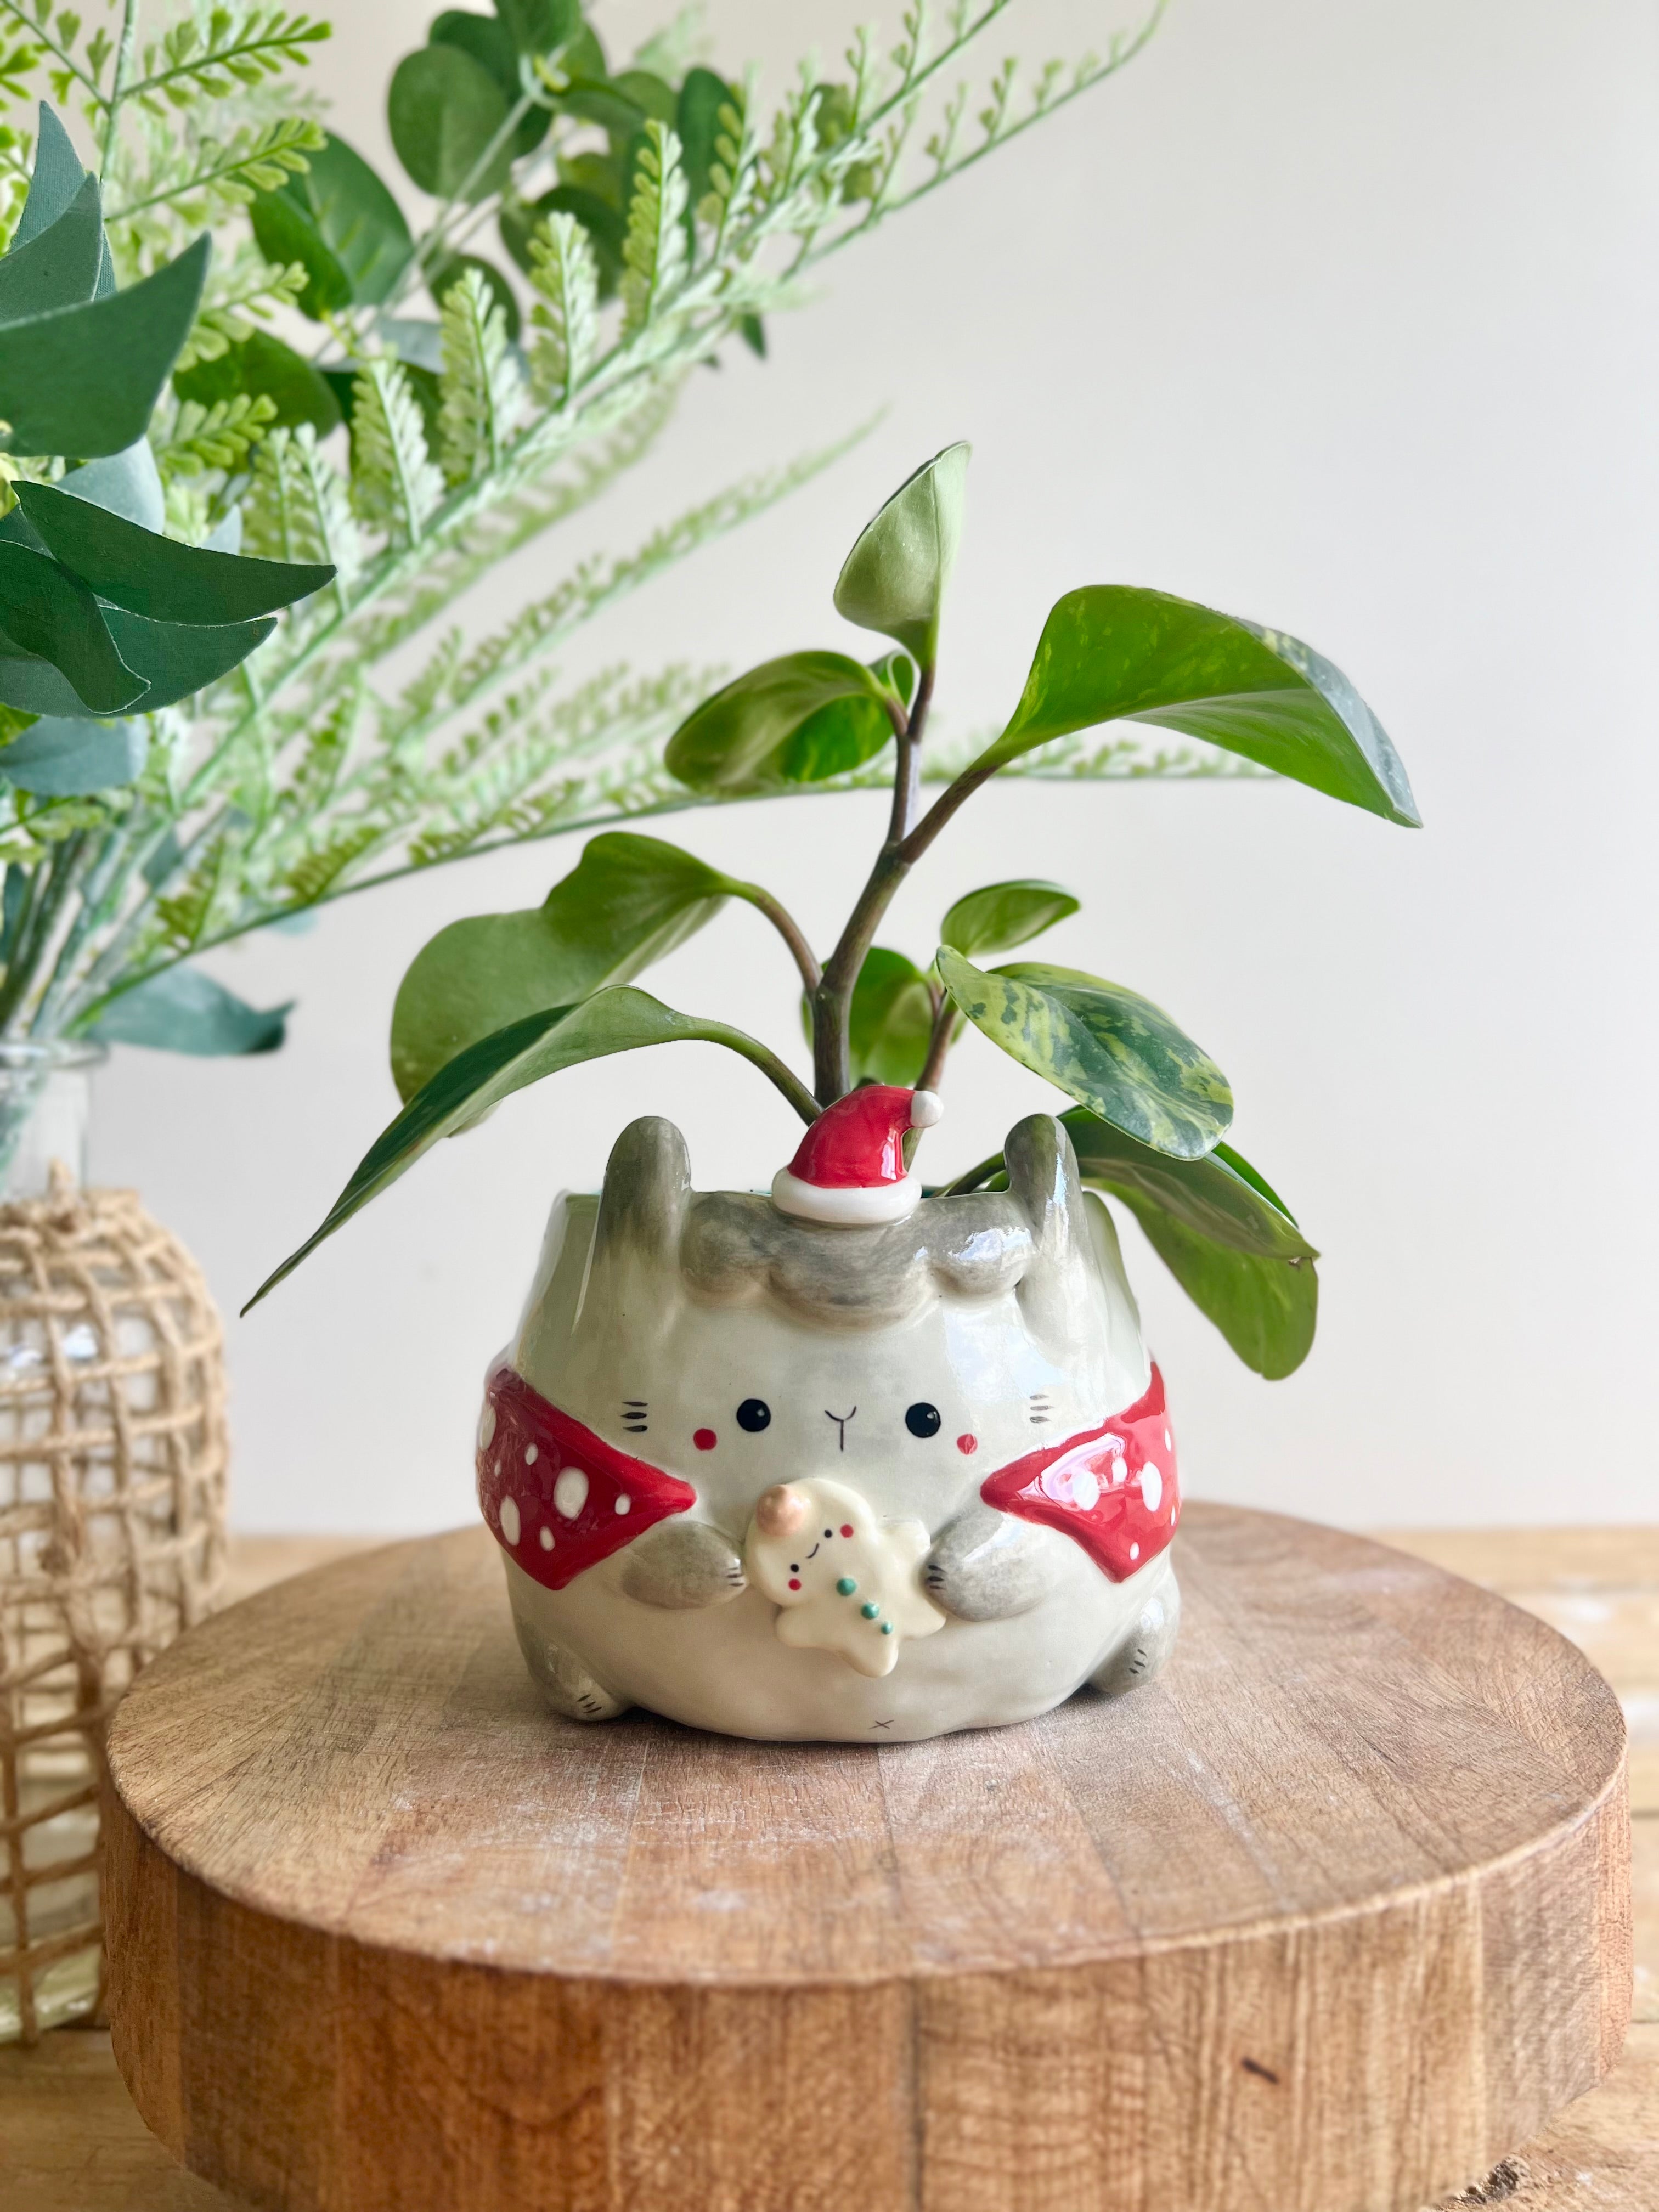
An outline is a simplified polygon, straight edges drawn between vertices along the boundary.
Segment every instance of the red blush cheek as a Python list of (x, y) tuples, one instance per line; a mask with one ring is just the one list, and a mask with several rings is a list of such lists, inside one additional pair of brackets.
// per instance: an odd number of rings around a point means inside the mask
[(714, 1449), (717, 1441), (716, 1433), (709, 1428), (699, 1428), (694, 1432), (693, 1442), (697, 1449), (706, 1451)]
[(790, 1578), (788, 1584), (790, 1590), (799, 1590), (803, 1585), (798, 1578)]
[(957, 1449), (965, 1455), (972, 1455), (977, 1450), (977, 1437), (971, 1434), (963, 1434), (957, 1439)]

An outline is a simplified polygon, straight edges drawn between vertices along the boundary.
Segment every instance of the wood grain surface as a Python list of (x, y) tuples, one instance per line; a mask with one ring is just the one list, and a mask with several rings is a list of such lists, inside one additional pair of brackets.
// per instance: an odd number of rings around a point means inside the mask
[(840, 2205), (1034, 2212), (1404, 2212), (1488, 2170), (1611, 2064), (1629, 2014), (1628, 1905), (1620, 1714), (1607, 1685), (1545, 1625), (1424, 1563), (1305, 1523), (1195, 1508), (1182, 1538), (1188, 1621), (1164, 1680), (1116, 1705), (1081, 1699), (1026, 1729), (872, 1750), (726, 1744), (636, 1717), (591, 1733), (549, 1717), (523, 1680), (488, 1538), (474, 1531), (352, 1559), (253, 1600), (173, 1647), (123, 1705), (112, 1741), (115, 2047), (141, 2112), (193, 2170), (272, 2206), (783, 2212)]

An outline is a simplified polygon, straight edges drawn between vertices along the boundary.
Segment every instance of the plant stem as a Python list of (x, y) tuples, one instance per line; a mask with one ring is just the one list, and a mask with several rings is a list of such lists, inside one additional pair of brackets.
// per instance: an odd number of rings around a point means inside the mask
[(823, 971), (798, 924), (775, 896), (756, 884), (734, 884), (733, 894), (747, 902), (770, 921), (787, 946), (800, 974), (804, 988), (809, 997), (817, 989)]
[(888, 831), (865, 887), (811, 995), (815, 1089), (821, 1106), (830, 1105), (850, 1088), (848, 1024), (853, 992), (881, 920), (912, 863), (906, 854), (915, 833), (909, 829), (919, 784), (921, 741), (933, 687), (934, 668), (921, 670), (915, 703), (897, 741), (892, 803)]
[(958, 1012), (952, 1000), (940, 989), (935, 993), (934, 1020), (925, 1063), (916, 1085), (918, 1089), (937, 1091), (940, 1086)]
[(118, 136), (119, 111), (126, 93), (126, 82), (135, 47), (137, 22), (137, 0), (125, 0), (122, 26), (114, 61), (100, 145), (100, 179), (108, 178)]

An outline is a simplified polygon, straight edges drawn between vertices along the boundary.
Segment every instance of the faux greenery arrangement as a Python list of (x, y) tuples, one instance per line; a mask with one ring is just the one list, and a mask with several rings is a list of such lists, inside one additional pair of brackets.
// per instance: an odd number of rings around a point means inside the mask
[[(1317, 1309), (1316, 1255), (1274, 1191), (1223, 1139), (1232, 1118), (1232, 1094), (1218, 1066), (1161, 1009), (1132, 991), (1091, 974), (1024, 960), (985, 970), (975, 961), (1024, 945), (1080, 906), (1071, 892), (1042, 879), (998, 882), (957, 901), (942, 918), (938, 951), (927, 972), (874, 939), (897, 887), (975, 791), (1082, 730), (1124, 720), (1168, 728), (1399, 824), (1419, 821), (1404, 769), (1385, 733), (1341, 671), (1291, 637), (1152, 590), (1095, 585), (1065, 593), (1048, 615), (1021, 697), (999, 736), (956, 769), (930, 806), (921, 804), (925, 729), (935, 685), (941, 605), (960, 536), (968, 447), (957, 444), (933, 458), (890, 498), (859, 537), (841, 570), (833, 600), (843, 617), (892, 641), (871, 664), (834, 651), (795, 652), (760, 665), (705, 700), (672, 734), (663, 765), (690, 792), (732, 797), (819, 787), (879, 762), (893, 789), (888, 830), (835, 947), (822, 963), (776, 896), (654, 838), (616, 832), (596, 837), (540, 908), (456, 922), (427, 945), (403, 980), (392, 1018), (391, 1063), (405, 1107), (365, 1156), (318, 1231), (262, 1285), (258, 1299), (442, 1137), (460, 1133), (512, 1092), (580, 1062), (649, 1045), (693, 1039), (726, 1046), (767, 1076), (807, 1122), (861, 1081), (939, 1088), (951, 1046), (969, 1024), (1075, 1103), (1065, 1116), (1085, 1181), (1127, 1204), (1183, 1287), (1248, 1364), (1269, 1378), (1291, 1373), (1310, 1348)], [(729, 897), (746, 902), (774, 925), (799, 969), (814, 1066), (810, 1090), (770, 1047), (726, 1025), (684, 1015), (631, 986), (629, 980), (700, 928)], [(945, 1185), (951, 1193), (997, 1186), (1005, 1169), (999, 1153)]]
[[(132, 0), (107, 30), (41, 0), (0, 0), (0, 93), (17, 100), (43, 87), (81, 119), (98, 151), (98, 172), (63, 200), (73, 150), (44, 118), (29, 198), (0, 269), (0, 314), (10, 318), (0, 371), (0, 627), (17, 650), (0, 661), (0, 859), (6, 866), (0, 1042), (89, 1035), (201, 1053), (262, 1050), (281, 1042), (284, 1009), (255, 1010), (185, 963), (204, 950), (397, 876), (525, 839), (732, 795), (664, 772), (661, 741), (710, 681), (710, 671), (613, 669), (562, 690), (549, 655), (598, 611), (781, 495), (830, 455), (742, 484), (658, 529), (629, 557), (580, 560), (490, 635), (465, 636), (456, 603), (502, 561), (574, 514), (648, 453), (687, 374), (737, 337), (763, 350), (765, 315), (796, 297), (805, 272), (1123, 66), (1152, 26), (1067, 70), (1054, 63), (1022, 94), (1010, 61), (975, 103), (955, 70), (1012, 0), (958, 0), (936, 37), (918, 0), (889, 53), (861, 34), (836, 78), (809, 64), (769, 117), (754, 89), (693, 61), (683, 25), (615, 70), (575, 0), (501, 0), (493, 15), (447, 9), (392, 75), (388, 120), (409, 179), (436, 203), (425, 228), (412, 228), (388, 184), (314, 116), (296, 76), (327, 27), (301, 13), (206, 0), (149, 34)], [(27, 134), (0, 125), (0, 222), (29, 179)], [(296, 601), (272, 631), (268, 580), (279, 561)], [(132, 583), (137, 532), (167, 591)], [(196, 588), (239, 538), (253, 561)], [(168, 623), (165, 673), (148, 630)], [(67, 491), (102, 501), (94, 526)], [(62, 266), (50, 298), (31, 273)]]

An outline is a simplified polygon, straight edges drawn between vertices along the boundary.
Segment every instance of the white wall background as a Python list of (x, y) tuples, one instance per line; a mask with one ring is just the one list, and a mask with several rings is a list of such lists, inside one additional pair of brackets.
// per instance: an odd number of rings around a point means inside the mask
[[(1233, 1078), (1240, 1146), (1285, 1193), (1327, 1255), (1320, 1342), (1299, 1376), (1270, 1387), (1244, 1372), (1130, 1230), (1126, 1239), (1195, 1491), (1358, 1524), (1632, 1519), (1659, 1511), (1655, 1437), (1654, 938), (1656, 480), (1659, 30), (1647, 0), (1176, 0), (1165, 29), (1131, 71), (834, 265), (817, 304), (773, 325), (773, 359), (698, 378), (665, 447), (625, 494), (538, 552), (525, 591), (600, 539), (621, 549), (659, 514), (887, 407), (882, 427), (826, 478), (611, 617), (595, 653), (745, 663), (799, 644), (855, 641), (828, 608), (836, 567), (865, 515), (917, 460), (955, 436), (975, 441), (969, 538), (946, 633), (941, 719), (959, 731), (1006, 714), (1050, 600), (1084, 580), (1146, 581), (1290, 629), (1348, 669), (1398, 740), (1428, 823), (1413, 836), (1290, 787), (1012, 787), (972, 807), (906, 890), (884, 937), (923, 957), (949, 898), (1000, 873), (1049, 873), (1086, 898), (1052, 956), (1117, 975), (1166, 1004)], [(469, 1437), (481, 1367), (509, 1329), (555, 1188), (593, 1184), (617, 1128), (646, 1109), (680, 1120), (703, 1184), (763, 1182), (796, 1139), (788, 1109), (739, 1065), (704, 1047), (603, 1063), (532, 1092), (419, 1168), (231, 1335), (240, 1526), (416, 1530), (469, 1516)], [(220, 958), (219, 973), (255, 1000), (298, 995), (289, 1048), (271, 1060), (202, 1064), (125, 1051), (102, 1077), (94, 1171), (137, 1186), (199, 1254), (228, 1312), (316, 1220), (394, 1104), (383, 1045), (395, 981), (425, 937), (457, 915), (535, 902), (577, 850), (557, 843), (434, 874)], [(880, 808), (862, 801), (771, 803), (665, 825), (714, 860), (770, 879), (827, 940), (878, 832)], [(670, 1001), (795, 1038), (792, 970), (759, 918), (737, 910), (656, 973)], [(319, 63), (342, 130), (379, 157), (385, 76), (427, 17), (404, 0), (335, 0), (340, 36)], [(718, 58), (783, 68), (810, 36), (832, 52), (864, 8), (840, 0), (711, 0)], [(965, 1163), (1048, 1093), (974, 1037), (962, 1047), (947, 1145)], [(994, 45), (1032, 55), (1097, 44), (1119, 17), (1108, 0), (1022, 0)], [(599, 21), (623, 52), (659, 11), (616, 0)]]

